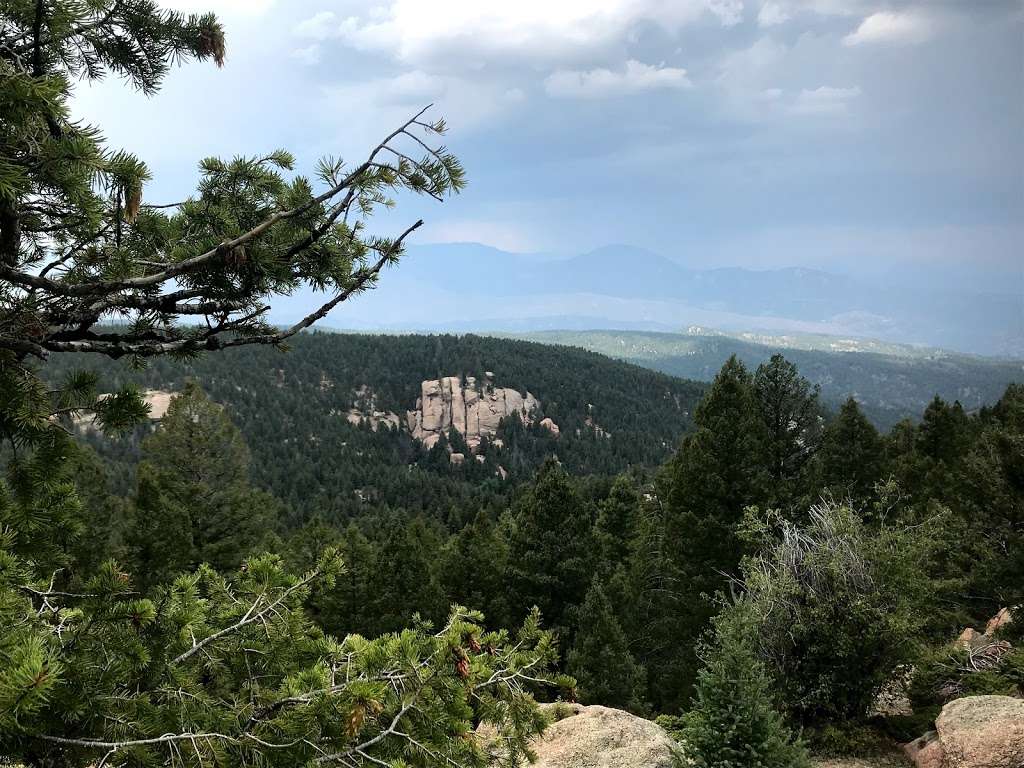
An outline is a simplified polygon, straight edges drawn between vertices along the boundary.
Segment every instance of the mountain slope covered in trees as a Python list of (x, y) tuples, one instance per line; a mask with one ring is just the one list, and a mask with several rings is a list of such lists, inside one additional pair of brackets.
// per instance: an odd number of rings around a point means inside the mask
[(936, 394), (950, 401), (958, 400), (968, 411), (996, 401), (1010, 382), (1024, 381), (1024, 361), (981, 357), (961, 353), (881, 343), (875, 345), (829, 339), (839, 349), (822, 350), (826, 337), (815, 337), (805, 344), (798, 338), (780, 337), (754, 341), (732, 335), (700, 332), (691, 334), (609, 330), (551, 331), (509, 335), (550, 344), (559, 344), (591, 350), (669, 374), (699, 381), (710, 381), (729, 357), (736, 354), (746, 365), (754, 368), (778, 351), (787, 356), (811, 382), (821, 386), (823, 402), (835, 409), (851, 395), (879, 427), (889, 428), (904, 418), (917, 418)]
[[(510, 486), (534, 473), (546, 457), (556, 455), (572, 474), (612, 475), (634, 466), (655, 466), (670, 455), (687, 429), (704, 387), (588, 352), (525, 342), (470, 336), (375, 336), (340, 334), (304, 334), (295, 338), (287, 355), (266, 347), (232, 350), (191, 361), (155, 360), (140, 371), (123, 362), (69, 355), (54, 359), (43, 370), (54, 381), (70, 370), (90, 370), (99, 374), (101, 391), (113, 391), (130, 382), (143, 388), (179, 391), (192, 379), (227, 410), (252, 449), (256, 482), (306, 518), (318, 513), (339, 521), (365, 512), (368, 506), (414, 509), (445, 517), (450, 509), (488, 503), (504, 496)], [(452, 467), (444, 444), (427, 451), (404, 427), (374, 430), (367, 424), (351, 425), (345, 417), (362, 387), (372, 391), (377, 409), (398, 414), (404, 424), (406, 410), (414, 407), (424, 380), (455, 376), (482, 378), (492, 372), (496, 385), (534, 394), (542, 404), (532, 425), (506, 420), (497, 436), (505, 445), (490, 444), (481, 452), (486, 460)], [(85, 438), (121, 468), (120, 487), (126, 487), (142, 430), (130, 441), (113, 442), (89, 431)], [(557, 438), (536, 422), (547, 417), (560, 427)]]

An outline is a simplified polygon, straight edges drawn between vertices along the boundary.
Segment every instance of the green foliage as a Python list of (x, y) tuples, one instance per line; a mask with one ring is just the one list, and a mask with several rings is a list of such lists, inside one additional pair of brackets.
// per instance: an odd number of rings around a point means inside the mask
[[(892, 740), (870, 724), (857, 721), (840, 721), (809, 730), (806, 736), (816, 756), (825, 757), (846, 757), (855, 756), (861, 758), (892, 753)], [(918, 738), (924, 732), (930, 729), (932, 717), (900, 740), (905, 742)]]
[(512, 508), (513, 521), (509, 542), (507, 582), (523, 606), (538, 606), (551, 626), (565, 632), (572, 624), (573, 608), (583, 601), (592, 573), (593, 556), (591, 512), (580, 497), (569, 477), (562, 468), (552, 461), (542, 468), (533, 484), (528, 487)]
[[(523, 667), (529, 667), (529, 680), (542, 679), (554, 656), (553, 646), (532, 617), (516, 637), (481, 630), (481, 616), (457, 608), (438, 632), (422, 626), (370, 640), (352, 634), (340, 642), (318, 631), (301, 612), (301, 604), (314, 586), (329, 586), (342, 569), (339, 558), (327, 552), (316, 569), (300, 577), (289, 575), (273, 555), (249, 559), (240, 573), (229, 581), (205, 566), (156, 592), (152, 600), (135, 598), (129, 580), (112, 566), (102, 569), (73, 606), (44, 611), (32, 624), (0, 628), (0, 644), (18, 650), (0, 675), (0, 751), (29, 764), (44, 763), (59, 751), (63, 765), (88, 765), (108, 754), (145, 762), (171, 760), (183, 765), (264, 763), (292, 765), (330, 754), (329, 762), (361, 764), (402, 758), (410, 765), (433, 766), (449, 761), (480, 766), (488, 764), (479, 744), (467, 737), (477, 719), (494, 723), (516, 756), (522, 757), (526, 738), (543, 727), (542, 718), (523, 687)], [(34, 605), (57, 602), (57, 596), (33, 593), (6, 577), (0, 589), (9, 600), (12, 590), (25, 591), (23, 610), (35, 615)]]
[[(374, 286), (382, 269), (396, 263), (415, 224), (396, 238), (367, 234), (367, 218), (402, 189), (441, 200), (465, 186), (465, 174), (454, 155), (423, 140), (446, 130), (419, 112), (353, 167), (332, 159), (319, 164), (320, 186), (292, 173), (295, 159), (281, 149), (257, 158), (203, 159), (196, 195), (168, 207), (142, 204), (149, 171), (139, 158), (105, 147), (99, 129), (76, 122), (69, 113), (72, 83), (113, 74), (151, 95), (173, 64), (190, 59), (225, 61), (224, 33), (215, 17), (163, 11), (151, 0), (12, 0), (0, 10), (0, 438), (6, 469), (0, 485), (0, 753), (6, 761), (43, 768), (97, 765), (309, 765), (482, 766), (492, 764), (472, 732), (477, 723), (493, 725), (506, 748), (500, 764), (519, 765), (531, 737), (546, 724), (531, 695), (573, 681), (551, 677), (556, 645), (533, 611), (517, 634), (485, 631), (482, 615), (455, 606), (440, 630), (424, 620), (402, 630), (394, 616), (376, 617), (396, 629), (372, 640), (350, 631), (339, 641), (314, 622), (332, 591), (365, 597), (365, 584), (339, 584), (345, 573), (338, 551), (293, 544), (290, 560), (310, 563), (302, 576), (292, 573), (278, 554), (251, 554), (273, 540), (280, 503), (250, 485), (248, 448), (223, 408), (192, 387), (175, 400), (161, 426), (143, 442), (131, 512), (110, 494), (110, 478), (88, 453), (76, 451), (67, 434), (77, 428), (102, 441), (143, 421), (147, 411), (136, 387), (124, 381), (97, 395), (99, 378), (91, 371), (64, 370), (47, 386), (24, 360), (54, 352), (92, 352), (115, 358), (193, 357), (199, 352), (256, 343), (280, 345), (343, 301)], [(396, 579), (372, 609), (412, 610), (397, 594), (421, 605), (431, 601), (411, 587), (435, 583), (430, 562), (440, 543), (432, 528), (398, 525), (375, 560)], [(305, 286), (327, 291), (331, 300), (284, 332), (266, 324), (267, 300)], [(107, 555), (136, 559), (136, 577)], [(359, 560), (361, 542), (354, 535), (342, 545)], [(119, 471), (114, 480), (123, 487), (131, 472)], [(444, 611), (438, 594), (430, 613)]]
[(595, 526), (595, 539), (600, 551), (599, 561), (602, 567), (612, 571), (625, 564), (636, 547), (641, 515), (643, 508), (640, 491), (634, 479), (626, 476), (616, 478), (607, 496), (599, 503)]
[(665, 501), (665, 541), (679, 584), (679, 617), (673, 630), (683, 656), (681, 672), (681, 704), (694, 680), (696, 665), (693, 648), (715, 610), (711, 597), (737, 569), (745, 548), (736, 531), (744, 508), (767, 496), (770, 484), (767, 447), (768, 433), (750, 373), (736, 358), (731, 358), (723, 367), (695, 413), (696, 431), (684, 439), (678, 453), (663, 471), (661, 496)]
[(445, 593), (449, 599), (461, 604), (480, 606), (481, 610), (500, 626), (503, 618), (510, 610), (504, 576), (508, 568), (508, 543), (502, 531), (486, 512), (480, 510), (471, 523), (450, 539), (444, 551), (441, 569), (441, 579)]
[(131, 534), (133, 557), (145, 587), (170, 580), (174, 575), (206, 563), (219, 570), (236, 569), (244, 557), (272, 543), (268, 538), (276, 523), (278, 505), (271, 496), (250, 486), (248, 450), (241, 436), (221, 407), (214, 403), (195, 385), (188, 385), (181, 394), (173, 398), (159, 428), (142, 443), (143, 460), (138, 469), (138, 487), (134, 507), (134, 529)]
[[(45, 357), (48, 352), (88, 351), (116, 357), (192, 356), (202, 351), (253, 343), (278, 344), (326, 315), (334, 306), (374, 286), (382, 270), (398, 262), (406, 238), (423, 223), (417, 222), (396, 237), (368, 234), (368, 219), (380, 206), (391, 207), (398, 192), (429, 196), (439, 201), (463, 189), (467, 180), (460, 162), (447, 148), (430, 143), (447, 129), (443, 121), (426, 118), (424, 109), (404, 122), (355, 165), (330, 158), (319, 162), (317, 183), (293, 172), (296, 160), (285, 150), (273, 150), (258, 157), (203, 158), (196, 193), (182, 202), (156, 206), (142, 203), (150, 173), (142, 159), (106, 146), (99, 128), (81, 123), (70, 115), (72, 83), (113, 76), (152, 96), (172, 66), (190, 60), (226, 61), (225, 33), (214, 14), (189, 15), (163, 10), (152, 0), (60, 0), (56, 2), (14, 0), (0, 10), (0, 195), (0, 299), (5, 311), (0, 347), (21, 356)], [(304, 286), (329, 293), (330, 299), (289, 330), (276, 329), (266, 322), (266, 300)], [(117, 330), (95, 331), (113, 317), (125, 321)]]
[(955, 698), (974, 695), (1024, 696), (1024, 648), (1004, 648), (997, 644), (971, 650), (962, 646), (949, 644), (927, 649), (916, 660), (908, 694), (915, 710), (937, 714), (942, 705)]
[(827, 426), (817, 459), (820, 485), (838, 498), (849, 499), (853, 503), (864, 505), (873, 493), (875, 484), (881, 479), (883, 463), (883, 448), (881, 439), (877, 431), (864, 415), (855, 399), (849, 398), (842, 406), (837, 417)]
[[(32, 766), (83, 766), (114, 760), (135, 764), (171, 762), (182, 765), (304, 764), (313, 761), (359, 765), (400, 760), (411, 766), (493, 764), (471, 732), (476, 723), (491, 723), (505, 742), (508, 766), (524, 758), (528, 740), (545, 725), (531, 695), (550, 684), (570, 688), (573, 681), (549, 675), (557, 656), (553, 636), (539, 629), (539, 614), (531, 614), (518, 634), (484, 631), (482, 615), (457, 608), (437, 632), (424, 623), (371, 640), (352, 632), (340, 641), (324, 633), (303, 609), (315, 592), (330, 593), (345, 574), (340, 555), (328, 548), (305, 574), (293, 575), (276, 555), (250, 556), (234, 576), (226, 577), (207, 565), (143, 593), (113, 560), (101, 564), (91, 577), (69, 577), (58, 563), (73, 563), (74, 551), (66, 546), (82, 507), (65, 473), (71, 445), (65, 432), (45, 414), (55, 406), (35, 393), (34, 380), (13, 370), (1, 380), (29, 385), (9, 390), (10, 402), (35, 402), (35, 410), (24, 408), (25, 424), (39, 426), (5, 435), (19, 450), (0, 489), (0, 659), (0, 755)], [(157, 470), (181, 470), (189, 441), (174, 430), (192, 427), (226, 451), (216, 481), (230, 486), (246, 466), (230, 427), (197, 391), (181, 398), (155, 442)], [(217, 483), (199, 476), (193, 488), (198, 492)]]
[[(851, 508), (830, 502), (813, 507), (805, 527), (782, 521), (777, 532), (760, 553), (743, 562), (743, 611), (748, 613), (761, 655), (775, 680), (781, 700), (798, 721), (807, 724), (862, 719), (875, 691), (886, 681), (899, 664), (911, 661), (934, 598), (927, 572), (932, 545), (927, 526), (908, 527), (893, 523), (870, 529)], [(941, 527), (941, 520), (933, 520), (931, 526)]]
[(734, 533), (744, 508), (764, 496), (768, 483), (766, 453), (767, 434), (750, 374), (738, 360), (731, 358), (716, 378), (695, 414), (696, 431), (685, 439), (665, 478), (665, 496), (671, 515), (670, 526), (675, 545), (679, 547), (678, 558), (697, 590), (711, 594), (723, 583), (721, 574), (732, 572), (738, 565), (744, 548)]
[(756, 650), (757, 624), (742, 601), (716, 620), (713, 643), (703, 649), (704, 665), (699, 674), (693, 709), (686, 715), (679, 730), (685, 751), (700, 768), (810, 768), (810, 760), (803, 745), (787, 726), (773, 701), (773, 684)]
[(595, 579), (578, 611), (579, 629), (567, 657), (568, 672), (578, 681), (580, 698), (585, 703), (597, 703), (638, 712), (643, 710), (644, 681), (645, 673), (630, 653), (627, 636), (615, 616), (612, 605), (599, 581)]
[[(400, 337), (318, 333), (296, 336), (287, 355), (262, 346), (228, 350), (185, 362), (156, 358), (142, 372), (123, 363), (85, 355), (58, 355), (42, 369), (48, 380), (57, 386), (69, 370), (84, 369), (94, 373), (103, 392), (130, 386), (179, 392), (193, 380), (230, 415), (251, 450), (253, 483), (285, 503), (286, 526), (297, 527), (316, 516), (336, 525), (398, 508), (442, 520), (452, 532), (470, 523), (481, 508), (496, 519), (509, 503), (517, 485), (528, 482), (553, 452), (572, 475), (615, 475), (631, 467), (653, 467), (663, 462), (688, 428), (702, 387), (578, 351), (476, 336)], [(350, 424), (344, 417), (364, 385), (373, 392), (374, 408), (404, 416), (417, 400), (421, 381), (460, 372), (481, 379), (485, 370), (494, 371), (496, 384), (534, 393), (543, 405), (538, 417), (551, 416), (563, 431), (557, 440), (537, 424), (528, 428), (513, 419), (499, 427), (498, 442), (486, 440), (480, 451), (486, 462), (452, 466), (446, 451), (438, 449), (436, 460), (403, 430), (377, 429)], [(80, 437), (110, 463), (113, 486), (124, 495), (137, 484), (133, 475), (146, 429), (113, 442), (94, 432)], [(612, 437), (598, 437), (585, 421), (590, 414)], [(499, 467), (509, 474), (503, 481)]]
[(757, 368), (753, 382), (766, 432), (766, 451), (770, 488), (765, 502), (773, 508), (797, 508), (805, 505), (811, 490), (810, 465), (821, 440), (823, 413), (819, 400), (819, 390), (802, 377), (793, 363), (777, 353)]

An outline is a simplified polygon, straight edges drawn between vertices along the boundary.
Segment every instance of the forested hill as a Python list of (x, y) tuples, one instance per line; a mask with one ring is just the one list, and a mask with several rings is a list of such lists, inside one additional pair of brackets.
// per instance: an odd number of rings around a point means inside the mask
[[(213, 400), (224, 405), (252, 450), (254, 480), (307, 518), (319, 513), (333, 520), (352, 518), (376, 506), (428, 511), (438, 514), (501, 502), (510, 487), (531, 476), (547, 455), (555, 455), (573, 475), (613, 475), (635, 465), (654, 466), (668, 458), (691, 423), (691, 414), (705, 387), (586, 351), (478, 336), (398, 336), (310, 333), (294, 338), (286, 354), (268, 347), (242, 347), (188, 361), (154, 360), (143, 370), (94, 356), (59, 355), (46, 365), (43, 375), (55, 382), (73, 370), (93, 370), (101, 376), (100, 391), (113, 392), (129, 382), (145, 389), (180, 391), (189, 379), (197, 381)], [(466, 446), (441, 444), (429, 450), (411, 436), (405, 424), (407, 410), (414, 408), (424, 380), (453, 376), (483, 378), (491, 372), (495, 386), (531, 393), (541, 404), (531, 424), (505, 418), (493, 440), (480, 447), (480, 459), (453, 466), (448, 454)], [(117, 442), (88, 431), (82, 436), (114, 464), (119, 487), (127, 489), (143, 431)], [(353, 425), (346, 417), (361, 393), (368, 411), (392, 412), (402, 420), (373, 430), (367, 421)], [(548, 417), (560, 427), (557, 437), (538, 422)]]
[(611, 330), (553, 331), (509, 335), (550, 344), (568, 345), (594, 351), (676, 376), (701, 381), (711, 381), (728, 358), (734, 354), (752, 369), (778, 352), (797, 365), (802, 375), (821, 387), (823, 402), (834, 409), (852, 395), (880, 429), (888, 429), (904, 418), (917, 419), (935, 395), (951, 402), (958, 401), (969, 411), (998, 401), (1009, 383), (1024, 381), (1024, 361), (981, 357), (952, 352), (884, 343), (845, 342), (835, 337), (771, 338), (755, 341), (724, 334), (708, 333), (685, 334)]

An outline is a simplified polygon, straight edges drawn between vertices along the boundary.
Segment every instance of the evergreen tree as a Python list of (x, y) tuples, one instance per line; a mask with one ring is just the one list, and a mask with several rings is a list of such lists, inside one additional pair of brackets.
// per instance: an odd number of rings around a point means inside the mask
[(861, 509), (873, 494), (875, 483), (882, 479), (884, 456), (883, 442), (876, 429), (864, 415), (855, 399), (851, 397), (843, 404), (837, 417), (827, 426), (817, 459), (820, 485), (838, 497), (851, 500)]
[(744, 617), (743, 608), (739, 606), (715, 620), (714, 642), (704, 649), (704, 665), (699, 674), (693, 709), (687, 715), (683, 732), (684, 752), (693, 759), (699, 768), (809, 768), (810, 760), (804, 747), (787, 726), (774, 705), (771, 681), (755, 650), (756, 625)]
[(759, 366), (754, 377), (754, 386), (766, 432), (767, 469), (770, 476), (771, 490), (766, 502), (770, 507), (787, 508), (803, 506), (803, 498), (811, 491), (808, 465), (820, 442), (823, 422), (818, 389), (800, 375), (795, 365), (779, 354), (774, 354), (769, 361)]
[(567, 668), (578, 684), (582, 702), (620, 708), (638, 712), (642, 710), (646, 675), (631, 654), (627, 637), (599, 580), (595, 579), (578, 611), (578, 631), (567, 657)]
[(535, 480), (513, 507), (514, 524), (509, 543), (508, 582), (521, 606), (538, 606), (549, 625), (566, 633), (572, 625), (572, 608), (582, 602), (589, 584), (593, 559), (591, 515), (565, 471), (555, 461), (549, 461), (540, 471)]
[(960, 542), (960, 549), (971, 551), (972, 556), (964, 566), (968, 584), (968, 593), (982, 599), (971, 611), (982, 618), (989, 615), (995, 606), (1020, 605), (1024, 600), (1024, 385), (1011, 385), (986, 419), (978, 437), (954, 473), (957, 491), (952, 501), (966, 531), (966, 542)]
[(501, 529), (486, 511), (480, 510), (473, 521), (449, 540), (444, 552), (441, 570), (441, 580), (449, 603), (478, 606), (484, 613), (492, 626), (502, 626), (509, 609), (509, 598), (504, 580), (504, 576), (508, 566), (508, 545)]
[(81, 505), (82, 520), (81, 529), (72, 546), (72, 569), (77, 578), (89, 578), (103, 561), (113, 558), (124, 561), (128, 553), (131, 520), (128, 506), (124, 499), (112, 492), (108, 466), (87, 446), (78, 445), (68, 458), (68, 472), (74, 483), (76, 495)]
[(132, 536), (144, 584), (161, 583), (179, 572), (192, 569), (205, 562), (222, 571), (236, 568), (245, 556), (265, 546), (276, 523), (277, 505), (272, 497), (251, 487), (249, 475), (249, 452), (239, 432), (219, 405), (214, 403), (193, 383), (172, 400), (158, 430), (143, 443), (144, 460), (139, 468), (139, 487), (135, 502), (135, 530)]
[(720, 583), (718, 573), (734, 571), (742, 553), (742, 545), (735, 532), (745, 507), (761, 502), (767, 494), (768, 480), (765, 470), (767, 436), (750, 374), (739, 360), (732, 356), (722, 368), (695, 413), (696, 432), (686, 438), (662, 480), (669, 513), (670, 545), (677, 548), (678, 561), (710, 588)]
[(917, 448), (920, 453), (935, 462), (943, 462), (948, 465), (954, 463), (961, 457), (970, 439), (967, 418), (959, 402), (950, 405), (936, 396), (925, 410), (917, 434)]
[(640, 492), (632, 478), (624, 475), (616, 479), (606, 497), (599, 502), (595, 528), (595, 537), (599, 552), (598, 571), (607, 574), (613, 573), (618, 567), (626, 562), (635, 543), (638, 532), (638, 525), (642, 503)]
[(709, 597), (724, 585), (725, 574), (736, 573), (744, 550), (737, 528), (747, 506), (761, 503), (769, 493), (770, 482), (767, 473), (767, 434), (751, 375), (739, 360), (732, 356), (721, 369), (695, 414), (696, 431), (686, 438), (662, 477), (662, 496), (666, 501), (666, 543), (676, 570), (683, 580), (682, 590), (686, 595), (680, 610), (688, 614), (680, 641), (684, 648), (692, 648), (714, 611)]
[(409, 624), (414, 615), (419, 614), (425, 619), (437, 621), (445, 614), (444, 596), (438, 582), (436, 553), (440, 551), (441, 545), (438, 537), (420, 517), (408, 519), (404, 514), (396, 513), (379, 522), (377, 549), (377, 569), (375, 581), (375, 598), (376, 612), (373, 634), (396, 631)]

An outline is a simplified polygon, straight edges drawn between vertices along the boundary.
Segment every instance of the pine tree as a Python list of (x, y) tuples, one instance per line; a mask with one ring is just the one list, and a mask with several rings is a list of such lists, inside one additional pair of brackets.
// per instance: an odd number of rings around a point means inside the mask
[(821, 487), (842, 499), (848, 498), (862, 508), (873, 493), (875, 484), (882, 479), (882, 469), (884, 461), (884, 450), (882, 440), (876, 429), (863, 414), (856, 400), (851, 397), (843, 404), (837, 417), (827, 426), (817, 460)]
[(595, 526), (595, 537), (600, 556), (598, 566), (598, 571), (605, 574), (613, 573), (618, 567), (626, 562), (635, 543), (642, 504), (641, 494), (632, 478), (624, 475), (616, 479), (606, 497), (599, 502)]
[(936, 396), (925, 410), (917, 434), (917, 448), (920, 453), (935, 462), (943, 462), (948, 465), (953, 463), (962, 456), (970, 438), (967, 419), (960, 403), (956, 402), (950, 405)]
[(81, 505), (82, 520), (80, 534), (75, 538), (71, 550), (72, 561), (70, 567), (76, 580), (90, 577), (103, 562), (109, 559), (124, 560), (128, 553), (128, 541), (131, 521), (128, 506), (124, 499), (112, 492), (110, 474), (107, 467), (94, 451), (83, 445), (77, 445), (68, 458), (68, 472), (74, 483), (75, 493)]
[(420, 517), (409, 518), (404, 514), (396, 513), (378, 522), (376, 554), (375, 601), (374, 634), (395, 631), (409, 624), (414, 615), (418, 614), (425, 619), (436, 621), (442, 618), (447, 610), (437, 574), (438, 566), (436, 554), (442, 548), (437, 533)]
[(157, 431), (143, 442), (144, 461), (139, 466), (138, 492), (135, 501), (135, 529), (132, 537), (144, 585), (156, 584), (206, 562), (218, 570), (236, 569), (246, 555), (265, 548), (277, 523), (278, 505), (271, 496), (250, 486), (249, 453), (240, 433), (220, 406), (210, 400), (195, 384), (189, 384), (182, 393), (173, 398)]
[(716, 618), (714, 642), (704, 648), (705, 663), (699, 674), (693, 709), (687, 714), (683, 732), (684, 752), (700, 768), (809, 768), (810, 761), (805, 749), (787, 726), (774, 705), (771, 681), (754, 648), (755, 627), (745, 616), (741, 605)]
[(589, 584), (593, 559), (591, 514), (579, 496), (570, 478), (558, 464), (550, 460), (540, 471), (535, 480), (513, 507), (514, 524), (509, 544), (508, 581), (522, 606), (538, 606), (549, 625), (567, 634), (572, 626), (572, 608), (582, 602)]
[(473, 521), (450, 539), (445, 550), (441, 570), (441, 579), (448, 601), (460, 604), (477, 606), (488, 619), (491, 626), (502, 626), (509, 609), (509, 597), (504, 581), (504, 577), (508, 564), (508, 545), (501, 529), (486, 511), (480, 510)]
[[(374, 237), (365, 231), (372, 212), (401, 190), (442, 199), (464, 187), (464, 172), (456, 157), (431, 142), (446, 129), (443, 120), (430, 121), (421, 113), (406, 121), (358, 163), (325, 157), (317, 166), (317, 182), (291, 173), (296, 161), (288, 151), (274, 150), (254, 158), (202, 159), (198, 194), (170, 207), (146, 205), (144, 189), (152, 176), (141, 158), (105, 147), (100, 130), (70, 116), (71, 83), (100, 79), (111, 72), (148, 95), (154, 95), (173, 64), (190, 59), (225, 64), (225, 34), (215, 16), (163, 11), (151, 0), (39, 1), (17, 0), (3, 4), (0, 34), (0, 208), (0, 301), (6, 310), (0, 346), (22, 356), (67, 351), (97, 352), (115, 357), (184, 354), (254, 343), (279, 344), (325, 316), (332, 308), (374, 285), (382, 270), (401, 257), (404, 240), (423, 223), (417, 222), (396, 237)], [(266, 323), (267, 298), (293, 292), (304, 285), (329, 292), (329, 301), (294, 325), (282, 331)]]
[(645, 674), (630, 652), (628, 639), (599, 580), (595, 579), (578, 610), (578, 631), (567, 657), (567, 669), (577, 682), (580, 698), (585, 703), (621, 708), (636, 712), (642, 711), (645, 685)]
[(682, 656), (676, 660), (681, 688), (677, 695), (686, 697), (695, 679), (697, 660), (692, 649), (714, 613), (712, 598), (724, 586), (728, 575), (737, 572), (745, 547), (737, 531), (746, 506), (762, 503), (770, 494), (770, 479), (768, 473), (767, 433), (750, 373), (734, 355), (725, 363), (695, 413), (696, 431), (685, 438), (678, 452), (662, 473), (660, 495), (665, 501), (665, 545), (679, 589), (675, 629)]
[(774, 354), (769, 361), (758, 366), (753, 382), (766, 430), (766, 449), (771, 488), (766, 504), (774, 508), (798, 508), (806, 505), (804, 497), (811, 491), (808, 465), (820, 443), (823, 421), (818, 387), (814, 387), (800, 375), (795, 365), (779, 354)]

